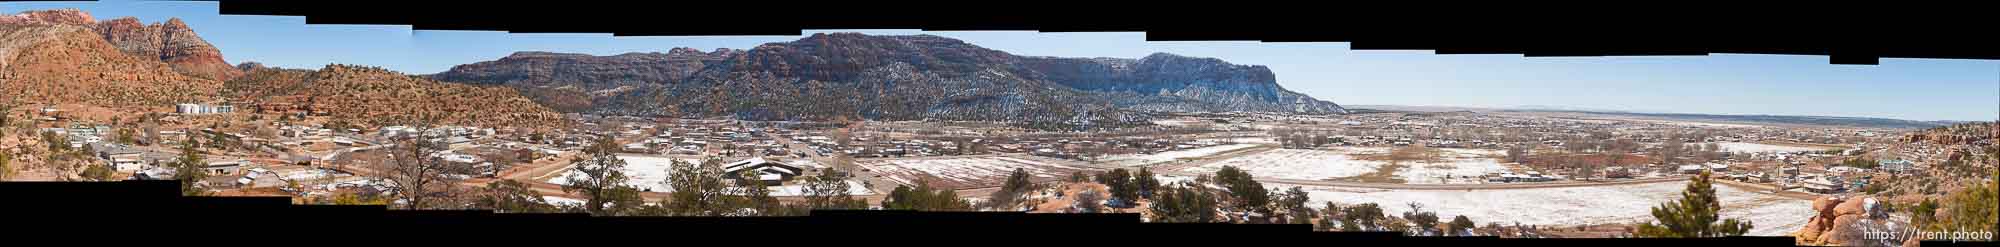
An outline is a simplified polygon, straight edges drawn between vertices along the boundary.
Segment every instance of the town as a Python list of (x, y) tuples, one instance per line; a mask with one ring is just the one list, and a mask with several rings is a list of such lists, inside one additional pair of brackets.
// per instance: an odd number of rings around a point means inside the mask
[[(172, 111), (109, 119), (48, 104), (8, 112), (29, 117), (14, 126), (34, 126), (33, 134), (9, 139), (12, 143), (46, 143), (47, 147), (14, 146), (29, 166), (12, 173), (9, 180), (174, 180), (179, 172), (203, 173), (191, 187), (209, 195), (294, 197), (297, 203), (372, 203), (409, 207), (407, 178), (398, 174), (398, 146), (417, 140), (438, 144), (419, 154), (440, 164), (436, 177), (448, 187), (479, 188), (510, 180), (556, 210), (579, 210), (592, 196), (564, 187), (579, 176), (585, 156), (610, 155), (623, 161), (624, 184), (638, 191), (645, 203), (661, 203), (672, 194), (676, 164), (719, 163), (728, 184), (761, 184), (778, 201), (804, 201), (824, 188), (818, 179), (838, 174), (842, 194), (868, 204), (890, 200), (892, 192), (917, 187), (954, 192), (968, 209), (1041, 212), (1133, 212), (1152, 215), (1148, 200), (1113, 196), (1112, 185), (1087, 178), (1144, 169), (1153, 183), (1205, 180), (1223, 170), (1243, 171), (1274, 191), (1303, 187), (1313, 203), (1394, 205), (1486, 203), (1412, 198), (1436, 189), (1643, 190), (1707, 172), (1728, 189), (1724, 197), (1762, 202), (1749, 208), (1799, 207), (1822, 195), (1882, 195), (1886, 191), (1923, 195), (1909, 184), (1949, 184), (1979, 178), (1974, 172), (1948, 176), (1945, 165), (1990, 170), (1991, 163), (1966, 158), (1991, 155), (1991, 139), (1972, 135), (1944, 136), (1963, 143), (1936, 145), (1906, 130), (1815, 126), (1784, 126), (1584, 117), (1528, 112), (1386, 112), (1340, 115), (1244, 113), (1164, 114), (1148, 126), (1080, 131), (1030, 129), (1002, 122), (938, 121), (797, 122), (651, 118), (565, 114), (571, 128), (530, 128), (432, 125), (367, 126), (302, 111), (257, 107), (241, 111), (221, 102), (182, 104)], [(1626, 230), (1534, 228), (1517, 225), (1583, 226), (1611, 224), (1539, 214), (1533, 218), (1489, 218), (1494, 225), (1471, 230), (1511, 236), (1622, 236)], [(1752, 234), (1780, 235), (1807, 224), (1813, 213), (1800, 210), (1749, 215), (1766, 228)], [(1243, 212), (1216, 216), (1223, 221), (1248, 222), (1297, 217)], [(1372, 189), (1414, 194), (1367, 198), (1318, 198), (1350, 193), (1349, 189)], [(175, 167), (191, 150), (203, 159), (194, 169)], [(1020, 190), (1024, 181), (1035, 191), (998, 199), (999, 191)], [(1105, 202), (1078, 203), (1081, 193)], [(477, 207), (469, 204), (425, 206), (443, 208)], [(1542, 198), (1595, 203), (1581, 198)], [(597, 145), (614, 145), (610, 150), (590, 150)]]
[[(1361, 52), (1382, 48), (1332, 42), (1166, 43), (1141, 32), (822, 30), (708, 40), (593, 33), (525, 37), (507, 30), (439, 32), (425, 25), (319, 25), (300, 16), (214, 14), (272, 3), (114, 2), (99, 3), (0, 3), (0, 76), (0, 188), (79, 188), (23, 197), (34, 205), (121, 207), (126, 200), (192, 205), (91, 211), (97, 218), (176, 224), (209, 219), (238, 227), (287, 229), (292, 217), (253, 212), (252, 208), (310, 208), (303, 217), (332, 220), (350, 215), (443, 215), (395, 218), (401, 222), (514, 219), (579, 219), (597, 222), (801, 222), (866, 215), (911, 215), (948, 224), (955, 215), (1041, 217), (1041, 224), (1099, 231), (1089, 220), (1148, 227), (1220, 226), (1437, 240), (1509, 238), (1721, 238), (1749, 236), (1804, 245), (1912, 246), (1935, 237), (1879, 237), (1871, 232), (1990, 232), (1995, 229), (2000, 158), (1990, 61), (1894, 61), (1866, 67), (1820, 66), (1818, 57), (1669, 56), (1586, 60)], [(1876, 63), (1867, 50), (1832, 59)], [(1216, 233), (1210, 239), (1256, 239), (1264, 236)], [(743, 230), (753, 236), (810, 229)], [(158, 197), (97, 196), (127, 192)]]

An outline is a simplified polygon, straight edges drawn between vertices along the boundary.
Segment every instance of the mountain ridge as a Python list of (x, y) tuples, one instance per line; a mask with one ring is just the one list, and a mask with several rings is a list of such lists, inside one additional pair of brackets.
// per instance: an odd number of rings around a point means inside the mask
[[(739, 117), (789, 119), (846, 116), (899, 119), (998, 120), (1022, 117), (1045, 120), (1092, 122), (1125, 119), (1154, 111), (1259, 111), (1338, 114), (1346, 111), (1337, 105), (1276, 86), (1275, 75), (1264, 66), (1231, 64), (1221, 60), (1156, 53), (1140, 59), (1019, 56), (936, 35), (906, 35), (882, 36), (853, 33), (819, 33), (793, 41), (766, 43), (747, 50), (721, 49), (705, 53), (691, 48), (674, 48), (665, 53), (627, 53), (607, 56), (533, 51), (516, 52), (500, 59), (458, 65), (447, 71), (427, 76), (444, 81), (514, 86), (554, 108), (570, 111), (651, 115), (735, 115)], [(714, 95), (708, 86), (750, 90), (747, 96), (783, 102), (781, 95), (755, 96), (783, 92), (822, 102), (855, 100), (856, 105), (828, 110), (791, 109), (782, 113), (762, 114), (773, 109), (709, 100), (684, 100), (693, 96)], [(750, 104), (771, 104), (764, 101), (737, 101)], [(660, 102), (662, 98), (677, 98), (676, 102)]]

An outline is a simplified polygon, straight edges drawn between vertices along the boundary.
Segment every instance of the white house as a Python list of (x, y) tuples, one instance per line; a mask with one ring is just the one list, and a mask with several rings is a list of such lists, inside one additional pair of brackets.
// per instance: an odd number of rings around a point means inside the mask
[(249, 162), (246, 160), (236, 160), (234, 161), (222, 161), (210, 162), (204, 165), (203, 169), (213, 174), (233, 174), (239, 170), (243, 166)]

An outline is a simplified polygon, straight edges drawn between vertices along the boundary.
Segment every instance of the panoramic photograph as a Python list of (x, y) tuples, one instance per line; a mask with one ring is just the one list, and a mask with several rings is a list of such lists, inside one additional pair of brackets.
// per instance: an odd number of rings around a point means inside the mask
[(398, 210), (475, 210), (506, 214), (581, 214), (593, 217), (805, 217), (817, 211), (1020, 212), (1031, 214), (1130, 214), (1150, 223), (1296, 224), (1321, 232), (1385, 232), (1417, 237), (1580, 238), (1646, 238), (1781, 237), (1811, 246), (1915, 246), (1922, 240), (1994, 241), (2000, 168), (2000, 60), (1883, 58), (1878, 65), (1830, 65), (1825, 56), (1741, 54), (1622, 57), (1524, 57), (1520, 55), (1441, 55), (1426, 51), (1356, 50), (1341, 42), (1149, 41), (1144, 32), (931, 31), (899, 29), (806, 30), (795, 36), (615, 36), (608, 34), (417, 30), (408, 25), (319, 25), (298, 16), (218, 15), (215, 2), (0, 2), (0, 181), (7, 183), (177, 182), (181, 196), (282, 198), (294, 205), (359, 205)]

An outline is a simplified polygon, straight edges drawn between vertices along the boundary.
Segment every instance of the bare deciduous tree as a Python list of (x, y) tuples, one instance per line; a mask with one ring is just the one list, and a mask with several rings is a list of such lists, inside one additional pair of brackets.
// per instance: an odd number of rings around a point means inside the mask
[(452, 196), (452, 186), (457, 180), (454, 167), (436, 155), (447, 148), (444, 143), (419, 135), (397, 137), (393, 147), (386, 149), (390, 153), (375, 163), (382, 168), (383, 176), (398, 186), (396, 195), (406, 203), (406, 209), (424, 209), (430, 207), (433, 199)]
[(1074, 207), (1082, 213), (1098, 213), (1101, 209), (1101, 202), (1103, 199), (1101, 195), (1094, 190), (1086, 190), (1083, 192), (1078, 193), (1073, 197)]

